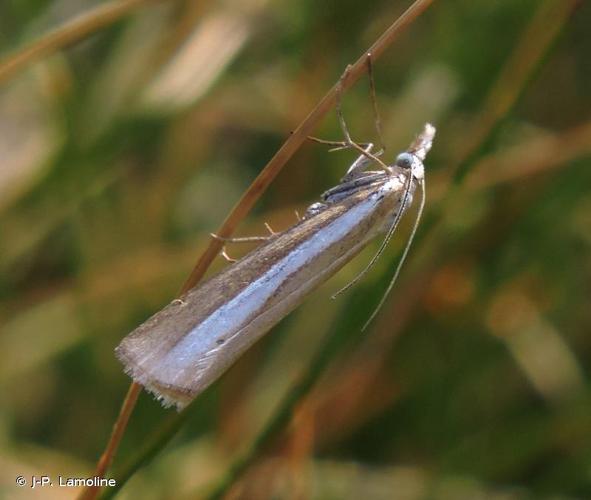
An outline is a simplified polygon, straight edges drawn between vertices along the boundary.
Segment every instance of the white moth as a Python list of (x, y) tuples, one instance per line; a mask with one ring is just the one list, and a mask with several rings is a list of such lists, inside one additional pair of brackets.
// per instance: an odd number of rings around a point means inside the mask
[[(417, 186), (422, 188), (421, 210), (424, 202), (424, 160), (431, 147), (436, 129), (428, 123), (408, 150), (397, 157), (394, 163), (378, 171), (369, 171), (371, 144), (353, 163), (339, 184), (322, 195), (322, 201), (310, 206), (302, 220), (284, 232), (272, 236), (263, 244), (234, 264), (163, 308), (126, 337), (116, 349), (116, 354), (131, 377), (161, 400), (165, 406), (174, 405), (180, 410), (211, 384), (253, 344), (304, 300), (309, 293), (333, 275), (379, 234), (387, 234), (381, 249), (371, 262), (373, 263), (395, 230), (403, 214), (410, 205)], [(410, 238), (401, 260), (406, 256), (410, 243)], [(388, 290), (398, 275), (399, 266)]]

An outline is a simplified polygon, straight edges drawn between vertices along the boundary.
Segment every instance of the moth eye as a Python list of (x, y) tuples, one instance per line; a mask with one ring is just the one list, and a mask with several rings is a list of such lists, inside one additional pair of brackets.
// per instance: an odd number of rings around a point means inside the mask
[(411, 169), (413, 165), (414, 159), (412, 154), (408, 153), (402, 153), (397, 156), (395, 163), (397, 166), (406, 169)]

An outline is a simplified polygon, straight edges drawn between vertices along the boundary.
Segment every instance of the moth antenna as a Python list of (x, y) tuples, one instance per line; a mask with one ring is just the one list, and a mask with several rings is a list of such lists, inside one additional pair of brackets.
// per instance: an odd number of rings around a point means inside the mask
[(410, 188), (412, 180), (412, 172), (409, 172), (408, 179), (405, 186), (405, 191), (401, 206), (380, 247), (374, 256), (363, 270), (352, 280), (349, 283), (332, 295), (332, 299), (334, 299), (342, 293), (346, 291), (364, 277), (377, 261), (384, 251), (397, 228), (399, 224), (407, 205), (409, 196)]
[(396, 281), (399, 275), (417, 231), (424, 207), (425, 203), (425, 182), (423, 178), (420, 183), (421, 191), (421, 200), (419, 208), (411, 234), (408, 240), (394, 274), (389, 284), (380, 301), (360, 331), (365, 331), (366, 329), (376, 316), (379, 311), (384, 304)]

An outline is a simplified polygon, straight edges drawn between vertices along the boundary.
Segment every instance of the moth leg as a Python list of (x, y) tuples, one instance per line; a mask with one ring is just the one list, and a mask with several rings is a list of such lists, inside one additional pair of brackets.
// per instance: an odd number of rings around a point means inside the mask
[(275, 232), (267, 222), (264, 223), (264, 224), (267, 230), (269, 231), (270, 235), (269, 235), (270, 237), (275, 236), (279, 233)]
[[(307, 139), (316, 142), (320, 144), (331, 146), (329, 152), (337, 151), (345, 149), (350, 149), (352, 146), (345, 141), (335, 141), (318, 138), (314, 136), (307, 136)], [(365, 149), (373, 144), (369, 143), (356, 143), (360, 146)]]
[[(345, 175), (341, 180), (341, 182), (346, 182), (356, 177), (361, 172), (365, 171), (368, 166), (372, 163), (372, 160), (361, 154), (351, 165), (347, 171)], [(369, 143), (365, 149), (366, 153), (370, 153), (373, 147), (373, 143)], [(378, 155), (382, 153), (379, 151)]]
[(219, 236), (214, 233), (210, 233), (210, 236), (219, 241), (231, 243), (242, 243), (261, 242), (265, 242), (269, 240), (272, 236), (271, 235), (267, 236), (240, 237), (232, 237), (228, 238)]
[(227, 253), (226, 247), (224, 246), (221, 251), (220, 254), (224, 259), (230, 263), (234, 263), (238, 261), (239, 260), (230, 257)]
[[(367, 167), (373, 163), (373, 160), (361, 154), (351, 165), (347, 171), (346, 175), (341, 180), (341, 182), (346, 182), (356, 177), (359, 172), (365, 171)], [(308, 139), (312, 140), (318, 143), (333, 146), (329, 151), (330, 152), (343, 149), (348, 149), (352, 146), (343, 141), (333, 141), (321, 139), (312, 136), (308, 136)], [(373, 145), (372, 143), (356, 143), (362, 147), (366, 153), (372, 153)], [(384, 151), (382, 148), (381, 150), (374, 153), (374, 156), (378, 157), (382, 155)]]
[(343, 83), (348, 76), (348, 75), (352, 66), (348, 65), (338, 83), (336, 89), (336, 113), (345, 139), (345, 143), (352, 148), (357, 150), (362, 155), (375, 162), (385, 171), (389, 173), (391, 170), (384, 162), (375, 155), (368, 151), (352, 140), (342, 111), (342, 105)]
[(298, 222), (301, 222), (302, 220), (302, 218), (298, 210), (294, 210), (294, 212)]
[[(371, 99), (374, 117), (374, 124), (379, 142), (380, 150), (380, 154), (384, 152), (386, 148), (383, 138), (381, 120), (377, 103), (377, 99), (376, 95), (374, 74), (373, 67), (373, 62), (371, 52), (366, 53), (366, 58), (368, 70), (369, 84), (370, 90), (370, 99)], [(377, 153), (376, 156), (380, 156)]]

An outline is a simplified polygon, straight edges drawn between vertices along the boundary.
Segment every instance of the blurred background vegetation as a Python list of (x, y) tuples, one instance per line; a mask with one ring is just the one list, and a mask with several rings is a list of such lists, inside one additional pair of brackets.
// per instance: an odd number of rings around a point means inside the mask
[[(192, 498), (206, 493), (263, 427), (325, 340), (333, 337), (329, 364), (269, 452), (262, 454), (232, 494), (239, 498), (396, 499), (591, 499), (591, 306), (591, 92), (591, 5), (567, 0), (436, 1), (377, 62), (375, 76), (389, 158), (405, 147), (426, 120), (438, 125), (438, 136), (427, 162), (427, 217), (400, 281), (368, 332), (358, 332), (390, 279), (409, 224), (402, 228), (387, 253), (362, 283), (333, 302), (329, 296), (356, 275), (377, 248), (375, 244), (319, 290), (248, 353), (198, 401), (180, 432), (120, 492), (123, 498)], [(8, 498), (72, 498), (72, 489), (16, 489), (16, 475), (89, 476), (104, 447), (130, 381), (112, 353), (121, 338), (174, 297), (215, 229), (270, 157), (349, 64), (410, 4), (408, 0), (344, 1), (259, 0), (128, 2), (128, 12), (12, 74), (2, 73), (14, 54), (31, 42), (100, 5), (100, 1), (26, 0), (0, 3), (0, 317), (0, 496)], [(294, 209), (302, 210), (339, 179), (355, 155), (307, 143), (296, 154), (241, 226), (240, 235), (262, 234), (265, 220), (277, 231), (295, 223)], [(116, 460), (116, 469), (157, 432), (170, 411), (142, 393)], [(344, 109), (355, 140), (376, 140), (366, 80), (346, 94)], [(315, 131), (322, 138), (341, 138), (333, 113)], [(210, 273), (226, 265), (218, 258)]]

